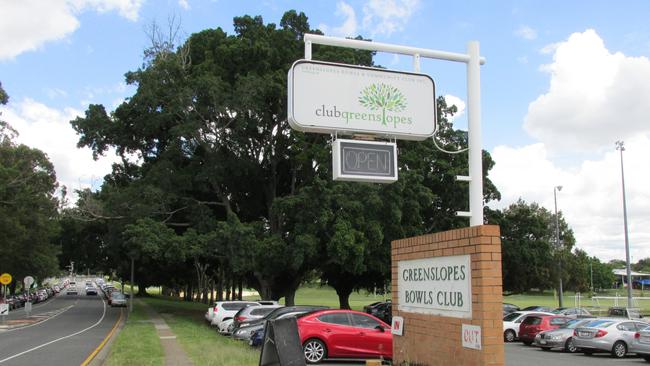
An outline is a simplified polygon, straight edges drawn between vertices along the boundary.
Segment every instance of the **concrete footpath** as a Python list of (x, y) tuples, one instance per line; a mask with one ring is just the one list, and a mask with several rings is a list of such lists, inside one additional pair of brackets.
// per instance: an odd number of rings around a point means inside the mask
[(162, 317), (151, 307), (144, 302), (138, 299), (135, 299), (145, 311), (150, 321), (154, 324), (160, 339), (161, 344), (163, 348), (165, 357), (165, 366), (193, 366), (193, 364), (177, 340), (175, 335)]

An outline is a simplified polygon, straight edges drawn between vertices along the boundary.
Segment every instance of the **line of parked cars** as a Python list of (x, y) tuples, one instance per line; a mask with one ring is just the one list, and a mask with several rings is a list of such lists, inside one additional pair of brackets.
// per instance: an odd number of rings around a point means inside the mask
[[(62, 286), (56, 285), (52, 285), (54, 286), (45, 287), (34, 290), (35, 289), (30, 290), (30, 294), (23, 293), (7, 296), (6, 302), (9, 304), (9, 309), (10, 311), (24, 307), (26, 302), (30, 302), (33, 304), (43, 302), (51, 298), (57, 294), (61, 291)], [(0, 302), (5, 302), (4, 298), (0, 298)]]
[(545, 351), (556, 350), (572, 353), (580, 352), (589, 355), (599, 352), (608, 352), (615, 358), (622, 358), (631, 353), (635, 353), (650, 363), (650, 323), (643, 319), (638, 309), (633, 308), (613, 307), (609, 309), (605, 317), (596, 317), (583, 308), (558, 308), (553, 310), (541, 307), (531, 307), (518, 310), (510, 310), (513, 304), (504, 304), (503, 333), (505, 342), (512, 342), (518, 339), (527, 346), (533, 345)]
[[(294, 306), (282, 306), (274, 301), (220, 301), (209, 307), (204, 318), (222, 334), (245, 342), (254, 347), (262, 345), (264, 338), (265, 326), (268, 321), (295, 316), (305, 358), (308, 363), (318, 363), (326, 359), (339, 358), (379, 358), (392, 359), (392, 336), (389, 325), (374, 315), (358, 311), (331, 309), (325, 306), (298, 305)], [(387, 315), (384, 308), (380, 314), (376, 308), (376, 314)], [(376, 307), (377, 303), (368, 306), (368, 311)]]

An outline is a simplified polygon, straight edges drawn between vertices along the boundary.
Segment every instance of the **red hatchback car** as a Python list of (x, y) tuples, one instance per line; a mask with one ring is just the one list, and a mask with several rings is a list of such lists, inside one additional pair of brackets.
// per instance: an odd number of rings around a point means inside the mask
[(326, 358), (379, 358), (392, 359), (392, 336), (390, 326), (374, 316), (360, 312), (348, 310), (320, 310), (300, 316), (297, 320), (298, 328), (305, 358), (308, 363), (317, 363)]
[(559, 328), (562, 325), (572, 319), (566, 316), (550, 315), (543, 315), (539, 314), (537, 315), (530, 315), (524, 319), (520, 326), (519, 335), (519, 339), (526, 345), (531, 345), (534, 341), (536, 335), (540, 332)]

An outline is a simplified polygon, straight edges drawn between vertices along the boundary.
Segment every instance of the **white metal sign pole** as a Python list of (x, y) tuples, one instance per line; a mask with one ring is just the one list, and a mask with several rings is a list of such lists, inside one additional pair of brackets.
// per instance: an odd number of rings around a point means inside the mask
[(468, 42), (468, 53), (470, 58), (467, 64), (468, 118), (469, 160), (469, 172), (470, 180), (469, 184), (470, 208), (471, 215), (470, 220), (470, 226), (483, 225), (483, 186), (481, 124), (480, 83), (480, 64), (479, 43), (475, 41)]
[(420, 72), (420, 57), (467, 63), (467, 71), (469, 154), (469, 176), (458, 176), (456, 180), (469, 181), (470, 211), (466, 212), (458, 211), (457, 216), (470, 216), (470, 226), (483, 225), (483, 183), (482, 160), (480, 100), (480, 65), (485, 63), (485, 59), (479, 56), (479, 42), (473, 40), (467, 44), (468, 54), (463, 54), (397, 45), (308, 34), (304, 34), (305, 48), (305, 59), (312, 60), (312, 44), (320, 44), (341, 47), (408, 55), (413, 56), (413, 67), (416, 72)]

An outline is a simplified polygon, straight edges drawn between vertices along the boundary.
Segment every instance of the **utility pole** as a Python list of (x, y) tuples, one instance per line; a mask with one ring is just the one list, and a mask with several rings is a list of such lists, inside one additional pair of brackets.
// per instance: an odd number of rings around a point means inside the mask
[(632, 298), (632, 281), (630, 259), (630, 257), (627, 217), (626, 200), (623, 159), (624, 142), (619, 140), (615, 142), (616, 149), (620, 151), (621, 172), (622, 188), (623, 205), (624, 225), (624, 231), (625, 245), (626, 257), (627, 291), (627, 295), (628, 307), (633, 307)]
[(563, 296), (562, 261), (562, 256), (563, 252), (560, 245), (559, 232), (559, 222), (557, 206), (557, 191), (561, 191), (562, 186), (555, 186), (554, 189), (555, 218), (556, 229), (555, 231), (556, 247), (560, 256), (559, 256), (558, 260), (559, 274), (559, 297), (558, 295), (559, 303), (559, 307), (563, 307)]

